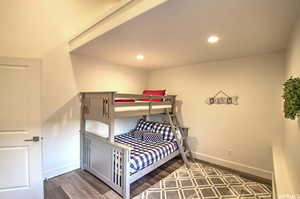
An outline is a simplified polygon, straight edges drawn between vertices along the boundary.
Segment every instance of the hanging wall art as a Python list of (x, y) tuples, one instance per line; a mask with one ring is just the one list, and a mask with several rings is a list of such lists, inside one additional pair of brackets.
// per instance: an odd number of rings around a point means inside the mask
[[(212, 97), (207, 98), (205, 102), (210, 105), (217, 104), (225, 104), (238, 105), (238, 96), (230, 96), (223, 91), (222, 90), (218, 92)], [(219, 96), (222, 95), (224, 96)]]

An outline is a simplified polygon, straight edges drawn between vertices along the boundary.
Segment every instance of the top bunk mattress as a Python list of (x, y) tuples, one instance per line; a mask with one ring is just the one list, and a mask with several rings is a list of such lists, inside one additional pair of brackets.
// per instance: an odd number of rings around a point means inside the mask
[(141, 170), (150, 165), (164, 158), (174, 152), (178, 149), (178, 145), (175, 141), (171, 142), (172, 141), (152, 142), (145, 142), (145, 141), (134, 138), (129, 134), (131, 133), (125, 133), (127, 134), (120, 135), (115, 137), (115, 141), (122, 144), (129, 146), (133, 148), (134, 149), (130, 151), (130, 174), (133, 174), (140, 170)]

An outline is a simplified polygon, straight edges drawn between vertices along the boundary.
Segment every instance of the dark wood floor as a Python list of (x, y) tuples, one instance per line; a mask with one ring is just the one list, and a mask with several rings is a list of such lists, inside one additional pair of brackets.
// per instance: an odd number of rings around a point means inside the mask
[[(99, 199), (97, 198), (106, 199), (120, 199), (122, 198), (109, 187), (98, 179), (89, 173), (85, 171), (80, 170), (76, 170), (54, 178), (44, 182), (45, 190), (45, 199)], [(131, 184), (131, 197), (133, 197), (144, 191), (170, 174), (183, 165), (183, 161), (180, 157), (176, 157), (137, 181)], [(209, 166), (228, 171), (229, 172), (253, 181), (263, 183), (271, 189), (271, 181), (261, 178), (245, 173), (239, 172), (234, 170), (198, 160), (194, 161), (200, 162)]]
[[(106, 199), (121, 199), (121, 197), (113, 191), (105, 184), (92, 175), (85, 171), (79, 170), (74, 171), (54, 178), (44, 182), (45, 190), (45, 199), (99, 199), (97, 198)], [(135, 196), (147, 189), (183, 165), (183, 162), (181, 158), (175, 158), (152, 172), (135, 182), (131, 186), (131, 197)]]

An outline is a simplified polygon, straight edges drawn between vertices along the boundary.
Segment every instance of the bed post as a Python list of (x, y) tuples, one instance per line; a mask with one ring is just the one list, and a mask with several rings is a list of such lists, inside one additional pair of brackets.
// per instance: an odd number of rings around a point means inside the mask
[(85, 106), (84, 102), (85, 94), (82, 93), (80, 96), (81, 106), (80, 117), (80, 168), (83, 169), (84, 169), (84, 153), (85, 153), (84, 149), (85, 149), (84, 145), (85, 141), (84, 140), (84, 136), (86, 129), (86, 121), (84, 116), (85, 110)]
[(149, 115), (143, 115), (143, 119), (146, 121), (149, 121), (150, 119)]
[(130, 150), (126, 149), (123, 149), (124, 156), (123, 163), (123, 183), (122, 181), (123, 187), (123, 199), (129, 199), (130, 197), (130, 187), (129, 174), (129, 170), (130, 170), (128, 166), (130, 159)]
[(108, 127), (109, 133), (109, 138), (110, 142), (114, 142), (114, 120), (110, 120), (109, 129)]
[(174, 96), (176, 95), (172, 96), (171, 101), (172, 99), (172, 111), (171, 109), (172, 113), (172, 114), (176, 114), (176, 96)]
[(111, 105), (109, 107), (109, 128), (108, 126), (109, 134), (109, 138), (110, 142), (113, 142), (114, 140), (114, 128), (115, 122), (113, 112), (114, 114), (114, 104), (115, 92), (111, 92), (109, 95), (109, 103), (107, 104)]

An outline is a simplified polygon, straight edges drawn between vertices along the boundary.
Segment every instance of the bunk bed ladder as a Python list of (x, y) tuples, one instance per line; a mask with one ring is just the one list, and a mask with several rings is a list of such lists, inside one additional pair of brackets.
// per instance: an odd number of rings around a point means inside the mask
[(182, 131), (182, 128), (180, 128), (179, 122), (176, 115), (175, 114), (171, 114), (167, 112), (167, 115), (172, 129), (176, 136), (176, 140), (178, 144), (179, 150), (183, 160), (188, 168), (190, 168), (190, 162), (188, 159), (188, 157), (193, 160), (192, 154), (186, 139), (187, 138)]

